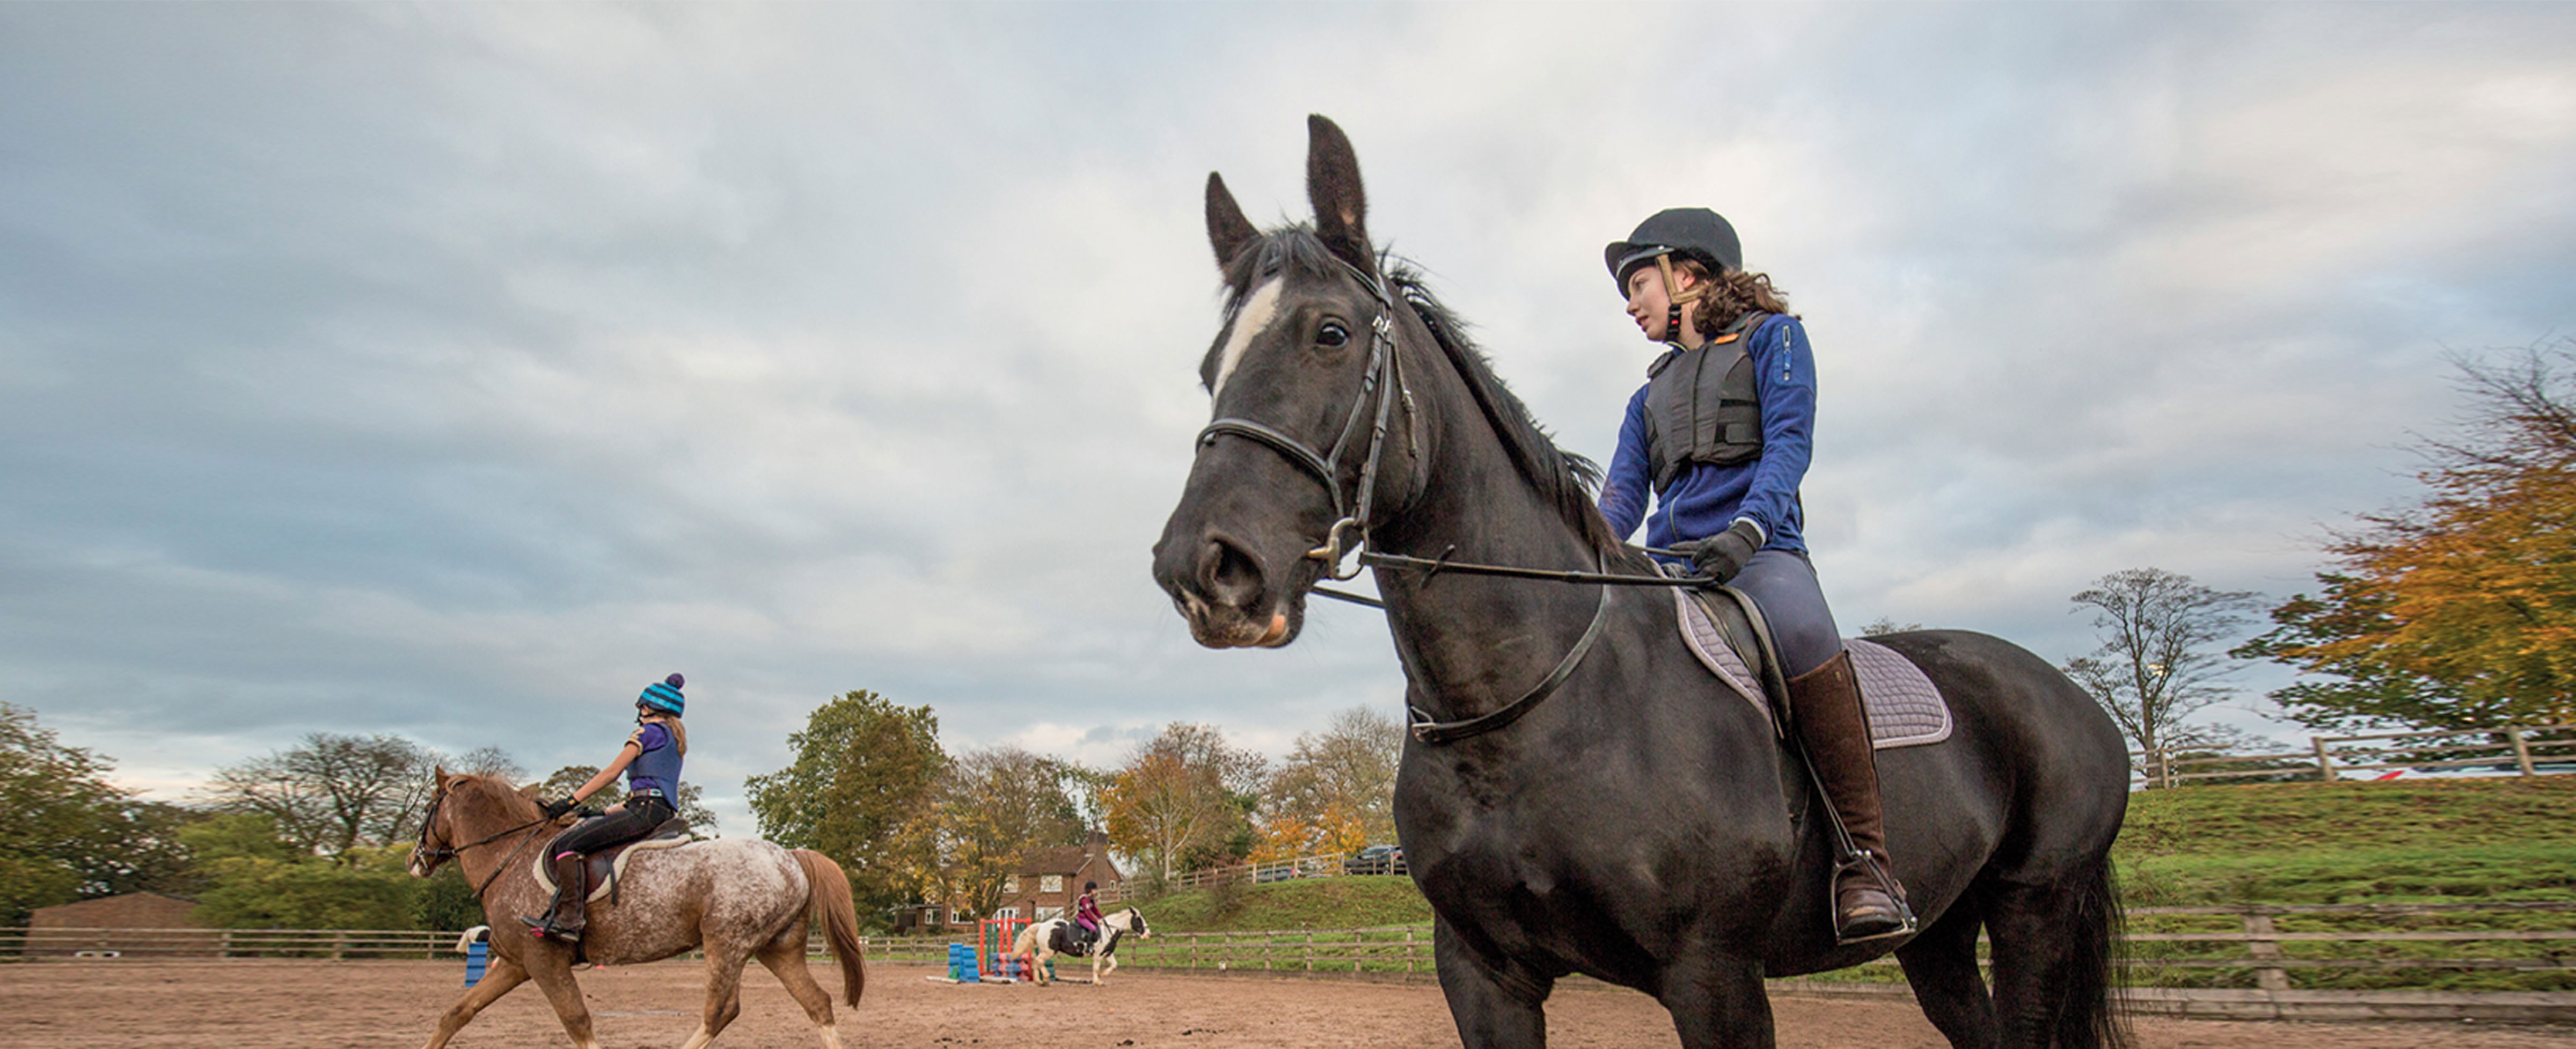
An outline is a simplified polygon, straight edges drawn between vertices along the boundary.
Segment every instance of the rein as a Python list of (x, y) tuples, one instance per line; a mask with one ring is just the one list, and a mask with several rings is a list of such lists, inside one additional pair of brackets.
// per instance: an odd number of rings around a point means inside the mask
[[(481, 846), (515, 833), (549, 824), (552, 820), (541, 815), (538, 819), (517, 825), (462, 845), (429, 847), (429, 835), (436, 816), (447, 795), (443, 791), (433, 798), (424, 816), (419, 842), (420, 851), (437, 860), (460, 859), (465, 850)], [(473, 890), (472, 897), (479, 901), (485, 892), (510, 866), (520, 852), (541, 835), (530, 834), (519, 842), (489, 876)]]

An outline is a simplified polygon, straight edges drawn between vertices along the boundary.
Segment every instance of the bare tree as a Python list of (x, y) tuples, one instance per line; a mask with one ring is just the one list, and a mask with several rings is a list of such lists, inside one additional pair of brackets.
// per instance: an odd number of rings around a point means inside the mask
[(448, 772), (499, 778), (522, 784), (528, 775), (528, 770), (502, 748), (483, 745), (458, 756), (438, 759)]
[(1335, 714), (1323, 732), (1302, 734), (1279, 771), (1271, 777), (1265, 803), (1268, 831), (1264, 838), (1301, 852), (1311, 850), (1350, 851), (1370, 843), (1393, 843), (1392, 797), (1404, 731), (1394, 720), (1364, 707), (1354, 707)]
[(2194, 742), (2183, 721), (2192, 713), (2236, 694), (2222, 679), (2239, 669), (2219, 645), (2249, 621), (2260, 597), (2256, 593), (2220, 591), (2198, 584), (2188, 576), (2149, 567), (2112, 572), (2069, 600), (2080, 608), (2091, 608), (2103, 643), (2092, 654), (2069, 661), (2063, 669), (2108, 711), (2132, 743), (2148, 751)]
[(294, 748), (220, 769), (207, 788), (217, 810), (270, 815), (284, 837), (306, 850), (338, 854), (362, 844), (386, 844), (406, 837), (428, 795), (433, 754), (402, 736), (387, 734), (362, 737), (315, 732)]

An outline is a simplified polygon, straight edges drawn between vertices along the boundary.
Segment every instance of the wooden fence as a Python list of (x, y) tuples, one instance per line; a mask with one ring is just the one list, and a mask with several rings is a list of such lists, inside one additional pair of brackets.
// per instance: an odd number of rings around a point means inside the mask
[(368, 958), (425, 958), (452, 951), (462, 933), (408, 930), (305, 930), (169, 928), (48, 928), (0, 928), (0, 958), (21, 959), (84, 957), (238, 958), (259, 957), (325, 958), (336, 960)]
[(2256, 782), (2331, 781), (2392, 771), (2437, 771), (2470, 770), (2525, 776), (2576, 773), (2576, 724), (2541, 724), (2472, 731), (2444, 730), (2312, 737), (2307, 751), (2245, 755), (2196, 754), (2163, 748), (2130, 754), (2133, 785), (2149, 788), (2168, 788), (2203, 782), (2247, 783)]
[[(2572, 900), (2429, 904), (2265, 905), (2132, 908), (2125, 950), (2133, 985), (2172, 987), (2243, 987), (2268, 991), (2323, 987), (2378, 989), (2440, 986), (2472, 973), (2530, 990), (2576, 990), (2576, 930), (2565, 916), (2576, 911)], [(452, 955), (458, 932), (359, 930), (0, 928), (0, 959), (141, 958), (433, 958)], [(1120, 962), (1135, 967), (1259, 972), (1433, 974), (1430, 925), (1369, 928), (1164, 933), (1120, 941)], [(944, 965), (952, 937), (869, 937), (863, 942), (871, 963)], [(1898, 979), (1892, 960), (1882, 959), (1836, 977), (1865, 982)], [(823, 954), (819, 935), (808, 949)]]
[[(2576, 990), (2576, 931), (2564, 916), (2576, 910), (2576, 900), (2441, 904), (2273, 905), (2133, 908), (2124, 949), (2132, 985), (2160, 987), (2239, 987), (2273, 992), (2305, 988), (2405, 989), (2453, 984), (2465, 973), (2515, 974), (2511, 980), (2530, 990)], [(1249, 972), (1423, 975), (1434, 973), (1430, 925), (1371, 928), (1159, 933), (1145, 940), (1122, 939), (1118, 955), (1123, 966)], [(871, 940), (869, 958), (886, 962), (944, 963), (949, 938)], [(1859, 983), (1901, 980), (1892, 957), (1826, 977)]]

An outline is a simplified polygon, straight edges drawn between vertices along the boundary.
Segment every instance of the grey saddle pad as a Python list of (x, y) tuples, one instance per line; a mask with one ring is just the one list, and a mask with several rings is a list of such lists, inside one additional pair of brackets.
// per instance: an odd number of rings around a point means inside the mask
[[(1843, 640), (1854, 662), (1875, 749), (1885, 749), (1942, 742), (1951, 736), (1954, 721), (1945, 701), (1923, 671), (1892, 649), (1862, 638), (1847, 638)], [(1682, 637), (1694, 656), (1733, 691), (1771, 716), (1759, 679), (1724, 640), (1701, 606), (1685, 590), (1673, 590)]]

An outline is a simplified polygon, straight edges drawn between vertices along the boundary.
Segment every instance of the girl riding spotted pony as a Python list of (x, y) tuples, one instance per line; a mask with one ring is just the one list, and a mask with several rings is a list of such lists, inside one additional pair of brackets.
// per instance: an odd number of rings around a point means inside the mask
[(542, 804), (547, 818), (559, 818), (624, 774), (628, 781), (628, 797), (601, 816), (585, 820), (556, 839), (551, 858), (557, 890), (548, 914), (541, 917), (521, 916), (532, 935), (570, 943), (580, 940), (584, 924), (584, 855), (646, 836), (677, 816), (676, 802), (687, 741), (681, 718), (684, 711), (683, 675), (676, 673), (646, 687), (636, 701), (636, 728), (613, 761), (567, 798)]

